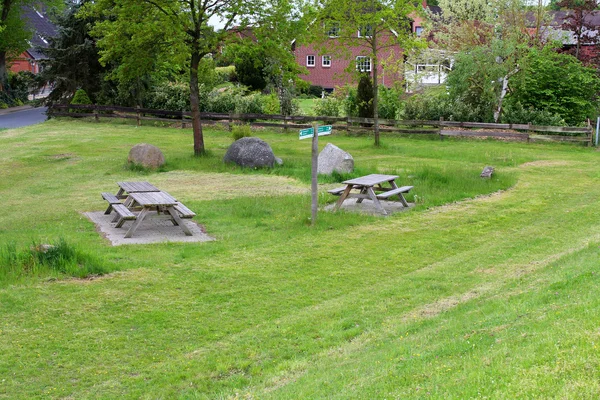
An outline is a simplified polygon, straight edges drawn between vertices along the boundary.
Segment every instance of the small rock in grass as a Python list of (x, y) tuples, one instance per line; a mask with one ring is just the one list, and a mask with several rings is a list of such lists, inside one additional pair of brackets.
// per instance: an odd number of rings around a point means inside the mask
[(480, 176), (480, 177), (485, 178), (491, 178), (492, 175), (494, 171), (494, 168), (490, 166), (486, 166), (483, 170)]

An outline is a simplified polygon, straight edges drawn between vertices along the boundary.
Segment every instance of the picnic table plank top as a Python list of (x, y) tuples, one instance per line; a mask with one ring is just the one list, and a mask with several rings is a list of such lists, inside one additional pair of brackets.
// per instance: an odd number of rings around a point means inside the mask
[(128, 193), (143, 192), (159, 192), (160, 190), (153, 185), (148, 182), (117, 182), (118, 186), (126, 192)]
[(140, 205), (145, 207), (152, 206), (173, 206), (179, 203), (172, 196), (165, 192), (160, 191), (158, 192), (136, 192), (128, 194), (134, 201)]
[(393, 181), (400, 176), (393, 175), (373, 174), (369, 175), (344, 181), (343, 183), (349, 185), (372, 186), (385, 182)]

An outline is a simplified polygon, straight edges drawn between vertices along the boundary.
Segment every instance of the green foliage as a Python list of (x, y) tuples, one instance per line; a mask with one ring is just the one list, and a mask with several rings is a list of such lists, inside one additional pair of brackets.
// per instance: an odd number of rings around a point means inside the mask
[(11, 96), (14, 100), (14, 105), (17, 106), (28, 100), (28, 96), (37, 86), (38, 80), (34, 74), (28, 71), (22, 71), (15, 74), (10, 72), (8, 81), (11, 89)]
[(266, 114), (279, 114), (280, 112), (280, 102), (278, 96), (274, 93), (269, 94), (263, 97), (263, 112)]
[(340, 111), (342, 104), (341, 100), (333, 96), (328, 96), (322, 99), (317, 99), (314, 106), (313, 111), (316, 116), (330, 116), (337, 117), (340, 115)]
[(307, 92), (308, 95), (313, 96), (319, 98), (321, 98), (323, 91), (323, 87), (319, 85), (310, 85)]
[(574, 57), (566, 54), (559, 54), (548, 48), (541, 50), (533, 49), (530, 54), (525, 60), (523, 70), (513, 78), (511, 85), (512, 91), (507, 101), (514, 103), (519, 102), (526, 108), (533, 108), (561, 116), (570, 125), (578, 125), (584, 123), (587, 117), (594, 117), (596, 113), (598, 93), (600, 92), (600, 80), (594, 68), (586, 67)]
[(374, 113), (373, 94), (373, 88), (371, 79), (369, 75), (362, 74), (360, 78), (357, 90), (357, 94), (358, 116), (362, 118), (373, 118)]
[(78, 105), (82, 105), (93, 104), (89, 97), (85, 91), (84, 89), (78, 89), (70, 102), (70, 104)]
[(507, 72), (504, 65), (497, 62), (494, 53), (489, 51), (486, 47), (481, 46), (474, 48), (470, 51), (457, 54), (454, 69), (449, 73), (447, 81), (450, 97), (455, 103), (460, 103), (474, 110), (478, 110), (476, 117), (470, 119), (484, 122), (493, 122), (494, 118), (493, 114), (498, 102), (501, 85), (499, 81)]
[(44, 67), (41, 73), (41, 82), (53, 82), (53, 90), (45, 101), (50, 104), (57, 103), (67, 103), (79, 87), (84, 89), (89, 96), (98, 103), (119, 104), (128, 105), (118, 96), (118, 87), (105, 83), (105, 78), (110, 70), (110, 66), (102, 66), (99, 61), (100, 56), (96, 45), (96, 41), (90, 34), (91, 27), (101, 19), (100, 17), (79, 15), (81, 8), (91, 1), (87, 0), (71, 5), (55, 17), (58, 29), (58, 33), (55, 37), (49, 38), (49, 46), (42, 51), (48, 58), (42, 61)]
[(392, 88), (380, 87), (379, 92), (378, 111), (379, 117), (386, 119), (398, 119), (402, 109), (403, 104), (401, 95), (402, 96), (404, 92), (403, 88)]
[[(190, 90), (189, 85), (182, 83), (177, 83), (165, 82), (158, 85), (148, 94), (145, 105), (148, 108), (177, 111), (186, 111), (190, 110)], [(208, 96), (208, 92), (203, 85), (200, 88), (201, 103), (204, 103)]]
[(237, 82), (238, 80), (234, 64), (229, 66), (221, 67), (217, 67), (216, 66), (215, 71), (218, 77), (218, 81), (222, 83), (225, 82)]
[(504, 107), (501, 119), (501, 123), (513, 123), (517, 124), (530, 123), (534, 125), (555, 126), (562, 126), (567, 125), (565, 121), (560, 115), (552, 113), (546, 110), (539, 110), (532, 107), (525, 108), (520, 102), (516, 101), (517, 102), (508, 102)]
[(310, 83), (306, 81), (299, 78), (298, 77), (295, 81), (296, 90), (297, 90), (299, 94), (301, 94), (308, 95), (311, 85)]
[(244, 137), (248, 137), (252, 136), (252, 131), (250, 125), (246, 124), (239, 124), (232, 126), (232, 128), (231, 133), (234, 141), (238, 140)]
[(234, 111), (237, 113), (246, 114), (253, 114), (251, 113), (262, 114), (263, 112), (263, 97), (258, 93), (254, 93), (249, 95), (243, 96), (235, 96), (235, 107)]
[(240, 45), (232, 45), (227, 48), (227, 51), (234, 54), (233, 58), (234, 60), (235, 70), (238, 81), (252, 90), (262, 90), (266, 87), (267, 83), (263, 70), (265, 66), (265, 60), (266, 56), (263, 49), (258, 46)]

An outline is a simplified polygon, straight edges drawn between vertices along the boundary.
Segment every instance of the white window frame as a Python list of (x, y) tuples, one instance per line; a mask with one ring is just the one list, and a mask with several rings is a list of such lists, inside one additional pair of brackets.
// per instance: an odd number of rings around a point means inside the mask
[[(334, 22), (327, 28), (327, 36), (331, 38), (334, 38), (339, 37), (340, 28), (339, 24)], [(333, 31), (333, 35), (332, 33)]]
[[(307, 55), (306, 58), (306, 66), (309, 67), (315, 67), (316, 65), (316, 56), (314, 55)], [(312, 57), (312, 63), (310, 63), (310, 61)]]
[[(359, 27), (358, 32), (358, 37), (361, 38), (365, 37), (369, 38), (372, 37), (373, 31), (373, 27), (369, 24), (366, 25), (362, 27)], [(370, 35), (362, 35), (361, 32), (363, 30), (367, 31), (365, 30), (369, 29), (370, 27)], [(367, 33), (366, 31), (365, 33)]]
[[(357, 71), (364, 72), (371, 72), (372, 68), (372, 61), (370, 57), (364, 56), (357, 56), (356, 59), (356, 67)], [(366, 68), (366, 62), (364, 62), (368, 60), (368, 68)]]
[(422, 26), (416, 26), (415, 29), (415, 33), (417, 37), (421, 37), (422, 34), (424, 29), (423, 28)]
[(329, 55), (323, 55), (322, 58), (322, 67), (329, 68), (331, 67), (332, 63), (332, 57)]

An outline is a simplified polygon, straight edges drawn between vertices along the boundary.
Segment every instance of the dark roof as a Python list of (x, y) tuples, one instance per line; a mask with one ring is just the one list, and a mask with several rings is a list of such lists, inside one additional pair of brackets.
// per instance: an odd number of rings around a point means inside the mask
[(27, 26), (33, 33), (30, 43), (31, 47), (26, 51), (35, 59), (43, 59), (48, 58), (40, 52), (39, 48), (44, 48), (48, 47), (49, 39), (57, 34), (57, 29), (53, 22), (48, 17), (44, 9), (35, 9), (37, 8), (30, 6), (23, 6), (21, 9), (21, 18), (25, 21)]

